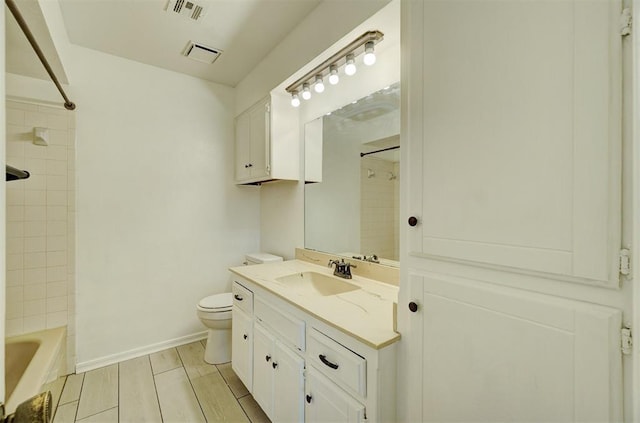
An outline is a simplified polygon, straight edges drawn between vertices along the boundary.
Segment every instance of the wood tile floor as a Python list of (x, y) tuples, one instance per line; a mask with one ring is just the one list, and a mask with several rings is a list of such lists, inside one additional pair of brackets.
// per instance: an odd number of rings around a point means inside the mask
[(231, 368), (231, 364), (211, 365), (203, 362), (205, 340), (192, 343), (94, 370), (61, 378), (48, 386), (52, 392), (54, 404), (58, 404), (53, 423), (94, 423), (189, 422), (226, 422), (271, 423)]

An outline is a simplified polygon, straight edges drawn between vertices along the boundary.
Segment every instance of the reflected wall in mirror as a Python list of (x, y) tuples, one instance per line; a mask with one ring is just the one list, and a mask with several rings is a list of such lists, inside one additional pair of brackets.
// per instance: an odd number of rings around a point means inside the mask
[(396, 83), (306, 124), (305, 129), (305, 171), (307, 183), (305, 187), (305, 248), (351, 257), (357, 257), (378, 260), (381, 264), (398, 265), (399, 247), (399, 236), (400, 106), (400, 84)]

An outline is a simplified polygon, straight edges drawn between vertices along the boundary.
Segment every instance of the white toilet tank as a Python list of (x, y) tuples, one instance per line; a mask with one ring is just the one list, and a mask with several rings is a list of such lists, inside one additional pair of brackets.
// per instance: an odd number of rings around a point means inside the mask
[(249, 265), (283, 261), (282, 257), (274, 255), (267, 253), (257, 252), (259, 253), (252, 253), (246, 254), (245, 258), (244, 265)]

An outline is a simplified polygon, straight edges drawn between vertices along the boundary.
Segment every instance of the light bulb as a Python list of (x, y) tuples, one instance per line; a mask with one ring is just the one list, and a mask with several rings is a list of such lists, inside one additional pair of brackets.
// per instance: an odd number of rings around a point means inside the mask
[(321, 75), (317, 75), (315, 79), (315, 83), (314, 88), (317, 93), (322, 93), (325, 89), (325, 88), (322, 77)]
[(299, 107), (301, 103), (297, 91), (296, 91), (292, 94), (291, 105), (294, 107)]
[(302, 98), (305, 100), (309, 100), (311, 98), (311, 94), (308, 83), (304, 83), (303, 86)]
[(349, 53), (346, 57), (346, 61), (345, 72), (346, 75), (351, 76), (355, 74), (356, 72), (356, 68), (355, 64), (354, 55)]
[(337, 65), (332, 65), (330, 66), (330, 70), (329, 83), (332, 85), (336, 85), (339, 81), (338, 70)]
[(370, 41), (365, 44), (365, 53), (363, 59), (363, 63), (368, 66), (374, 65), (376, 61), (376, 57), (374, 51), (374, 45), (373, 41)]

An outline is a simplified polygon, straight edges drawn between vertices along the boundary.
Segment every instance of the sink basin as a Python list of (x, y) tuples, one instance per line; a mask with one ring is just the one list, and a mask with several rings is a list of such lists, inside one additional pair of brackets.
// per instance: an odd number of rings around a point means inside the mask
[(299, 292), (314, 295), (326, 296), (335, 295), (360, 289), (360, 287), (339, 278), (315, 272), (309, 271), (283, 276), (275, 279), (279, 282)]

